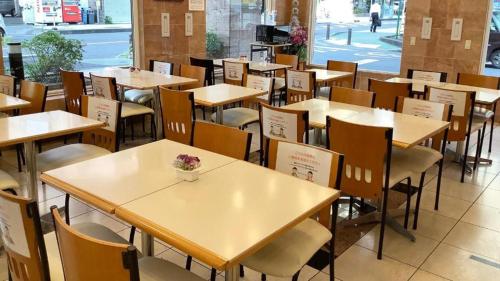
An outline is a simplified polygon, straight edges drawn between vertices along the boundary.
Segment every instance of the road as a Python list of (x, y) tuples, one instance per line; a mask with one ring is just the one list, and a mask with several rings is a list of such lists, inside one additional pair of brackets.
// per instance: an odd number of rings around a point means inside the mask
[[(83, 62), (76, 67), (82, 70), (107, 66), (126, 65), (131, 64), (131, 59), (127, 58), (130, 47), (129, 41), (131, 32), (110, 32), (108, 33), (67, 34), (63, 34), (66, 38), (79, 40), (83, 43), (84, 55)], [(20, 42), (31, 39), (36, 35), (43, 32), (41, 28), (23, 24), (21, 18), (15, 18), (5, 17), (5, 22), (7, 26), (7, 32), (6, 37), (9, 42)], [(23, 49), (24, 61), (28, 64), (32, 59), (28, 51)], [(4, 46), (3, 51), (4, 57), (8, 57), (8, 48)]]

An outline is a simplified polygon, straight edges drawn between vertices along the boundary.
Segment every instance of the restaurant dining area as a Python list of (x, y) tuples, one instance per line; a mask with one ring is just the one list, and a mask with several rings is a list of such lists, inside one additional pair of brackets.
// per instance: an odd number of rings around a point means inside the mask
[[(26, 43), (12, 43), (4, 36), (0, 70), (0, 281), (282, 281), (381, 281), (500, 280), (500, 108), (500, 73), (496, 74), (493, 25), (499, 2), (492, 0), (428, 0), (335, 0), (131, 0), (130, 65), (103, 66), (66, 63), (54, 56), (25, 60)], [(38, 41), (50, 52), (59, 49), (64, 60), (65, 46)], [(335, 10), (352, 12), (353, 18), (341, 17)], [(400, 72), (379, 70), (386, 63)], [(50, 36), (66, 36), (54, 26)]]

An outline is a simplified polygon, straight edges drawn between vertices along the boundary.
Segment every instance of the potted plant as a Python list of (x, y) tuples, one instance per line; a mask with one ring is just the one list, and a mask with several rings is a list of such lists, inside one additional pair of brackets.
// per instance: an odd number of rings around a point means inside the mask
[(299, 60), (299, 62), (306, 62), (307, 58), (307, 50), (308, 34), (306, 28), (301, 26), (297, 26), (292, 28), (292, 30), (290, 34), (291, 49), (294, 54), (298, 56)]
[(192, 182), (199, 178), (199, 167), (201, 166), (201, 162), (199, 158), (195, 156), (191, 156), (186, 154), (179, 154), (174, 162), (174, 166), (177, 171), (177, 177), (186, 181)]

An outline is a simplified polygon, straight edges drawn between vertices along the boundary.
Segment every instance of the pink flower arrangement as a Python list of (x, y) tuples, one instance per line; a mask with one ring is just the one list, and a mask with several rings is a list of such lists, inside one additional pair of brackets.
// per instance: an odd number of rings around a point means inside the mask
[(307, 44), (308, 38), (308, 34), (307, 30), (303, 27), (301, 26), (296, 26), (292, 31), (290, 35), (290, 40), (291, 44), (298, 46), (302, 46)]
[(174, 162), (174, 167), (181, 170), (188, 171), (192, 171), (200, 167), (201, 166), (201, 162), (199, 158), (195, 156), (191, 156), (186, 154), (179, 154)]

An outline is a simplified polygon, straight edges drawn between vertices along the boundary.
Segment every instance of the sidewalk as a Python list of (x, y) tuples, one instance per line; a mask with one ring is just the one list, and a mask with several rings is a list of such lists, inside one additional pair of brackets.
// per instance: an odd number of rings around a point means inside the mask
[[(59, 31), (62, 34), (74, 34), (97, 33), (124, 32), (132, 32), (131, 24), (129, 23), (127, 24), (60, 24), (55, 26), (55, 30)], [(54, 26), (50, 25), (34, 25), (34, 29), (43, 31), (54, 30)]]

